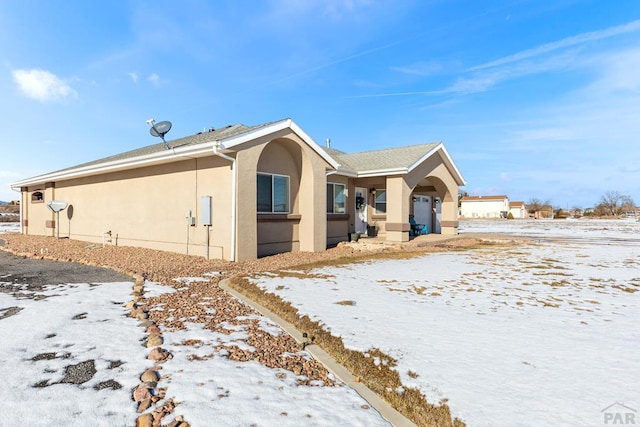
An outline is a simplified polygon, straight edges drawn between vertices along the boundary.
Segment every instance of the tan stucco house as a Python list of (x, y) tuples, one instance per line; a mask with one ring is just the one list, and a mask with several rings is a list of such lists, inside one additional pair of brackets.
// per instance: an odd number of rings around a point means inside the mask
[[(21, 233), (64, 237), (97, 243), (144, 247), (236, 261), (289, 251), (319, 251), (348, 238), (349, 234), (375, 227), (378, 238), (393, 242), (409, 241), (409, 214), (420, 214), (431, 232), (457, 235), (458, 219), (457, 199), (458, 187), (466, 183), (441, 142), (350, 154), (316, 144), (291, 118), (256, 126), (234, 125), (150, 146), (16, 182), (10, 186), (21, 191)], [(56, 214), (48, 207), (53, 200), (66, 202), (67, 208)]]

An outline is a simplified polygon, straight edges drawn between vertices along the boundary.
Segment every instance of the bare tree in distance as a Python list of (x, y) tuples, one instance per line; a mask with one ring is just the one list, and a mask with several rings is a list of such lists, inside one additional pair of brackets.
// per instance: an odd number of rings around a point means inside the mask
[(542, 217), (553, 218), (553, 209), (549, 200), (545, 200), (543, 201), (537, 198), (532, 198), (527, 202), (526, 208), (530, 216), (537, 217), (535, 218)]
[(604, 216), (618, 216), (623, 214), (626, 212), (635, 210), (635, 205), (631, 197), (627, 195), (624, 195), (617, 191), (608, 191), (605, 192), (595, 210), (597, 215)]
[(527, 203), (527, 207), (531, 209), (532, 210), (541, 210), (542, 208), (546, 206), (550, 206), (551, 204), (549, 200), (546, 200), (542, 201), (541, 199), (535, 198), (531, 198)]
[(461, 205), (461, 199), (468, 196), (468, 192), (464, 190), (459, 190), (458, 197), (458, 206), (460, 209)]
[(574, 205), (570, 211), (571, 215), (574, 217), (578, 218), (582, 216), (584, 212), (584, 210), (581, 206), (575, 205)]

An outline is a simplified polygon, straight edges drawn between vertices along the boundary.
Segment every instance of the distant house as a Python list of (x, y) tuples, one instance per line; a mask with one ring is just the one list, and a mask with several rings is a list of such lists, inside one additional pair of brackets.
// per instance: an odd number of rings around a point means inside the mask
[(508, 197), (503, 195), (492, 195), (490, 196), (465, 196), (460, 199), (460, 216), (464, 218), (506, 218), (510, 209)]
[[(438, 142), (357, 153), (346, 153), (319, 145), (290, 119), (255, 126), (235, 125), (145, 147), (73, 167), (18, 181), (10, 186), (21, 191), (21, 225), (23, 234), (55, 236), (56, 229), (60, 236), (97, 243), (105, 241), (121, 245), (144, 247), (235, 261), (240, 261), (277, 253), (295, 251), (320, 251), (347, 238), (350, 233), (376, 231), (378, 238), (391, 242), (408, 242), (410, 229), (409, 217), (413, 214), (417, 222), (426, 224), (429, 233), (458, 234), (458, 189), (465, 181), (442, 143)], [(66, 210), (56, 215), (47, 206), (54, 200), (67, 202)]]
[(516, 219), (522, 219), (527, 218), (527, 212), (526, 207), (524, 202), (520, 201), (510, 201), (509, 204), (509, 212), (515, 220)]
[(554, 218), (553, 207), (550, 205), (543, 205), (535, 209), (528, 209), (528, 214), (529, 218), (540, 219)]

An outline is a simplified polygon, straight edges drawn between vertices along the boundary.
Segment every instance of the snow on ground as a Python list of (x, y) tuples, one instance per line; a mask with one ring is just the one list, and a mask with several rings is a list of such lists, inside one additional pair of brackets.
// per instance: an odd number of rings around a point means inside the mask
[[(168, 388), (167, 395), (180, 404), (168, 418), (168, 422), (180, 414), (195, 427), (212, 425), (227, 426), (298, 426), (305, 425), (328, 426), (348, 425), (353, 426), (390, 426), (387, 421), (353, 390), (332, 376), (337, 386), (332, 387), (326, 386), (321, 382), (307, 386), (297, 384), (300, 377), (285, 369), (271, 369), (257, 362), (236, 362), (226, 358), (227, 350), (221, 347), (237, 346), (241, 349), (253, 349), (245, 342), (248, 337), (243, 325), (221, 324), (228, 333), (215, 332), (203, 328), (202, 324), (189, 322), (185, 320), (185, 330), (163, 332), (164, 347), (172, 353), (173, 359), (163, 365), (163, 385)], [(268, 318), (254, 314), (263, 332), (277, 336), (286, 333)], [(196, 277), (186, 277), (174, 279), (186, 285), (205, 279)], [(146, 296), (158, 295), (163, 287), (155, 287), (147, 291)], [(309, 352), (302, 352), (310, 359)]]
[[(541, 219), (539, 220), (461, 220), (459, 228), (460, 235), (469, 232), (483, 232), (508, 233), (540, 238), (553, 237), (575, 238), (584, 241), (594, 240), (601, 243), (610, 243), (619, 239), (626, 241), (640, 240), (640, 222), (633, 219), (608, 220), (604, 219), (571, 219), (561, 220)], [(611, 239), (603, 242), (602, 238)]]
[(633, 409), (640, 408), (640, 365), (637, 361), (640, 342), (640, 223), (632, 221), (505, 221), (462, 221), (462, 232), (503, 232), (547, 237), (507, 248), (491, 248), (454, 253), (437, 253), (406, 260), (374, 261), (313, 270), (304, 278), (294, 275), (260, 275), (253, 280), (265, 289), (278, 294), (305, 314), (324, 323), (333, 333), (342, 337), (347, 346), (364, 351), (377, 347), (398, 360), (398, 369), (405, 384), (420, 388), (434, 403), (446, 398), (454, 415), (475, 426), (602, 425), (609, 406), (621, 401)]
[[(124, 306), (130, 298), (132, 283), (70, 284), (46, 286), (42, 289), (2, 281), (0, 274), (0, 375), (4, 384), (0, 389), (0, 400), (9, 410), (0, 415), (0, 425), (57, 426), (123, 426), (136, 424), (136, 405), (131, 398), (132, 389), (138, 385), (140, 373), (153, 365), (146, 358), (148, 351), (142, 344), (144, 330), (137, 321), (128, 316)], [(181, 414), (193, 426), (289, 426), (312, 425), (389, 426), (387, 422), (356, 393), (337, 379), (335, 388), (318, 384), (307, 386), (297, 384), (298, 377), (289, 371), (270, 369), (256, 362), (233, 362), (226, 358), (224, 349), (214, 349), (221, 344), (234, 344), (241, 348), (249, 346), (243, 341), (248, 337), (242, 326), (228, 325), (229, 335), (203, 329), (200, 324), (188, 323), (183, 331), (164, 331), (164, 345), (175, 357), (162, 365), (160, 386), (167, 387), (167, 395), (180, 404), (164, 423)], [(285, 333), (268, 319), (255, 315), (266, 334)], [(144, 287), (148, 298), (174, 289), (147, 282)], [(180, 278), (186, 286), (200, 278)]]
[(81, 284), (68, 284), (47, 286), (40, 290), (3, 281), (0, 275), (0, 375), (3, 384), (0, 388), (0, 400), (6, 408), (0, 416), (0, 425), (56, 426), (101, 426), (132, 425), (135, 421), (135, 405), (131, 398), (131, 389), (139, 384), (138, 376), (151, 364), (146, 359), (146, 350), (139, 341), (144, 338), (144, 329), (137, 327), (137, 321), (128, 316), (124, 306), (131, 292), (131, 283)]
[[(257, 362), (237, 362), (226, 359), (227, 351), (223, 347), (236, 346), (242, 349), (253, 349), (245, 342), (248, 337), (243, 325), (221, 324), (228, 333), (215, 332), (205, 329), (200, 323), (185, 322), (185, 329), (176, 331), (163, 330), (164, 347), (172, 353), (173, 359), (163, 365), (161, 385), (167, 387), (167, 396), (179, 403), (174, 412), (166, 419), (167, 423), (180, 414), (193, 426), (299, 426), (303, 425), (326, 426), (336, 426), (343, 425), (368, 427), (389, 426), (388, 422), (352, 389), (333, 376), (336, 386), (332, 387), (326, 386), (321, 382), (308, 386), (297, 384), (301, 377), (283, 369), (271, 369)], [(254, 314), (263, 332), (277, 336), (286, 333), (268, 318)], [(191, 283), (205, 280), (198, 277), (184, 277), (175, 279), (187, 286)], [(146, 284), (146, 296), (159, 295), (164, 287), (151, 288)], [(301, 352), (310, 358), (309, 352)]]
[[(296, 376), (290, 371), (279, 369), (270, 369), (257, 362), (233, 362), (224, 357), (225, 350), (214, 350), (218, 345), (225, 344), (246, 347), (246, 334), (240, 326), (227, 325), (232, 332), (227, 335), (206, 330), (199, 324), (189, 323), (184, 331), (164, 332), (165, 346), (175, 357), (164, 365), (162, 374), (170, 376), (165, 382), (168, 388), (167, 393), (180, 403), (172, 416), (182, 415), (194, 426), (218, 425), (223, 426), (300, 426), (304, 425), (325, 426), (388, 426), (389, 424), (354, 391), (340, 382), (335, 387), (298, 385)], [(262, 321), (262, 327), (267, 333), (280, 334), (284, 332), (266, 318), (255, 316)], [(196, 340), (196, 345), (185, 345), (184, 342)]]
[(0, 234), (5, 233), (21, 232), (20, 231), (20, 223), (18, 222), (0, 222)]

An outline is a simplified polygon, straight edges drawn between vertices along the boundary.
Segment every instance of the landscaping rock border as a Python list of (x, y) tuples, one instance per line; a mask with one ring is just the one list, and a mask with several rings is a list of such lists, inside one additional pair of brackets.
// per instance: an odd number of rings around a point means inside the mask
[[(153, 367), (146, 370), (140, 375), (140, 384), (132, 390), (132, 398), (137, 404), (137, 411), (140, 415), (136, 418), (136, 427), (153, 427), (160, 426), (164, 417), (173, 412), (176, 405), (172, 399), (164, 400), (166, 395), (167, 387), (160, 387), (159, 383), (162, 378), (159, 372), (162, 368), (162, 365), (173, 357), (170, 352), (161, 347), (164, 342), (160, 327), (149, 318), (148, 311), (142, 308), (143, 304), (145, 278), (141, 275), (133, 273), (134, 282), (131, 301), (126, 304), (126, 308), (130, 310), (129, 315), (139, 321), (139, 326), (146, 328), (145, 346), (150, 349), (146, 359), (155, 361)], [(168, 426), (173, 427), (187, 427), (191, 425), (178, 415)]]

